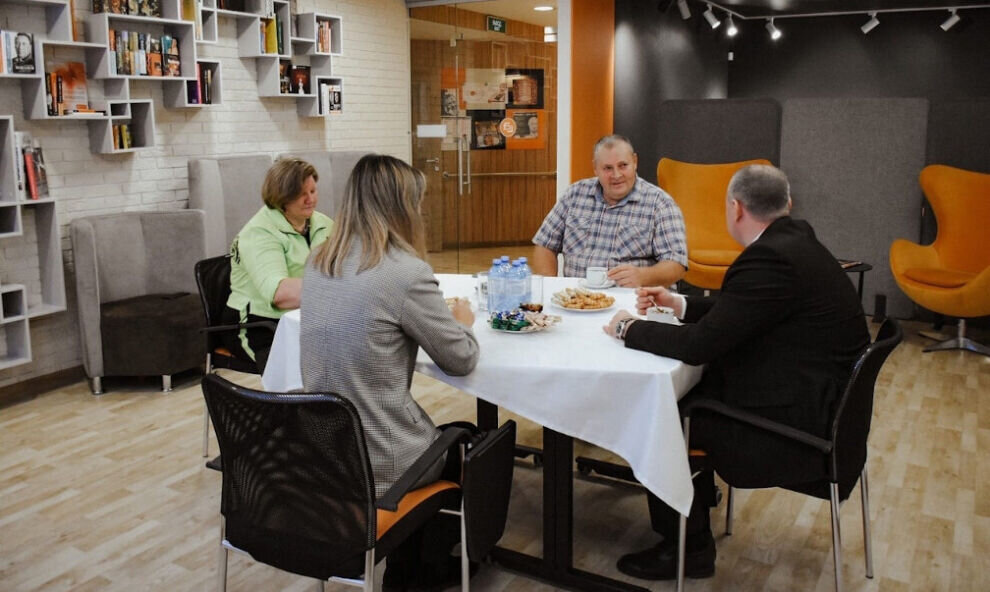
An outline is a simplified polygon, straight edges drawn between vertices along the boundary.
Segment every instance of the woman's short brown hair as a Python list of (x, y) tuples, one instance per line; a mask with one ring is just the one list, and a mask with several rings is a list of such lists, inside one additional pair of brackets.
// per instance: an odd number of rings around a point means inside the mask
[(315, 166), (299, 158), (289, 157), (277, 160), (267, 173), (262, 188), (262, 197), (264, 204), (270, 208), (284, 211), (286, 205), (299, 197), (302, 192), (303, 185), (309, 177), (313, 177), (314, 181), (319, 181)]

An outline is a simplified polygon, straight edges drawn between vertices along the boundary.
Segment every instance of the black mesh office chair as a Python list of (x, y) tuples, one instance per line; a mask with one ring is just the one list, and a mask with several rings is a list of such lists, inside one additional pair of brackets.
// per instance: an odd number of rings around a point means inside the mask
[[(322, 580), (360, 580), (365, 590), (373, 590), (381, 577), (382, 559), (438, 512), (460, 515), (462, 546), (468, 550), (460, 555), (462, 590), (468, 590), (468, 557), (481, 561), (502, 534), (511, 481), (515, 426), (511, 421), (472, 444), (469, 431), (458, 427), (449, 427), (378, 501), (359, 414), (347, 399), (333, 394), (273, 394), (240, 387), (212, 373), (203, 379), (204, 396), (213, 419), (224, 462), (221, 502), (221, 546), (218, 589), (225, 590), (227, 550), (243, 551), (256, 560), (293, 573)], [(461, 442), (469, 449), (463, 459), (464, 489), (451, 481), (439, 480), (418, 489), (411, 488), (443, 454)]]
[[(686, 441), (689, 437), (690, 419), (700, 413), (717, 414), (760, 430), (764, 430), (805, 445), (808, 463), (825, 463), (827, 474), (823, 480), (798, 486), (786, 485), (787, 489), (830, 500), (835, 570), (835, 587), (838, 592), (842, 590), (841, 571), (841, 541), (839, 525), (839, 501), (848, 497), (858, 480), (861, 484), (866, 570), (867, 578), (873, 577), (869, 511), (868, 483), (866, 466), (867, 442), (872, 416), (875, 383), (884, 362), (903, 337), (902, 329), (894, 319), (887, 319), (880, 328), (875, 340), (861, 355), (855, 364), (848, 383), (836, 407), (828, 439), (822, 438), (727, 405), (718, 401), (700, 400), (688, 405), (685, 409), (684, 429)], [(682, 515), (680, 525), (677, 590), (683, 590), (684, 572), (686, 519)], [(729, 483), (726, 530), (729, 535), (732, 530), (732, 484)], [(704, 457), (692, 456), (692, 467), (697, 468), (704, 463)]]
[[(258, 327), (267, 327), (274, 333), (277, 326), (275, 322), (262, 321), (232, 325), (222, 325), (223, 313), (231, 291), (230, 280), (231, 266), (229, 254), (201, 260), (195, 264), (195, 277), (204, 313), (206, 325), (201, 331), (205, 332), (207, 341), (206, 374), (212, 373), (217, 367), (247, 373), (258, 374), (257, 366), (254, 360), (240, 358), (223, 345), (221, 335), (225, 333), (238, 332), (243, 328)], [(204, 414), (202, 456), (208, 457), (210, 419), (208, 410), (204, 403)], [(207, 466), (219, 469), (219, 459), (214, 459)]]

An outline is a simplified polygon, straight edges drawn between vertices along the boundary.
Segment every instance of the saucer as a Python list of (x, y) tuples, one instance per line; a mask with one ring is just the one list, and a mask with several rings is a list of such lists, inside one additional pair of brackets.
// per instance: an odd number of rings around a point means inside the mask
[(598, 290), (603, 289), (607, 289), (615, 286), (616, 285), (615, 281), (611, 280), (607, 280), (604, 284), (598, 285), (593, 285), (588, 283), (586, 279), (583, 278), (578, 281), (580, 287), (588, 289)]

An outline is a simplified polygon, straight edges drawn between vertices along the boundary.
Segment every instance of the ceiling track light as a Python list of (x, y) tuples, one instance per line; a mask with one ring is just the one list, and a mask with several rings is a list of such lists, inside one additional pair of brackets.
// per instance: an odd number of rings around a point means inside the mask
[(709, 4), (707, 10), (702, 14), (711, 27), (712, 29), (716, 29), (721, 25), (721, 21), (716, 17), (713, 11), (711, 4)]
[(728, 23), (726, 32), (727, 36), (731, 37), (735, 37), (738, 33), (738, 29), (734, 23), (731, 13), (728, 17)]
[(768, 32), (769, 32), (771, 40), (775, 41), (779, 40), (782, 36), (782, 32), (775, 26), (773, 18), (769, 18), (765, 27)]
[(950, 15), (940, 26), (943, 31), (948, 31), (954, 26), (961, 20), (957, 13), (957, 9), (949, 9)]
[(688, 20), (691, 16), (691, 12), (686, 0), (678, 0), (677, 3), (680, 14), (683, 20)]
[(869, 20), (861, 26), (861, 30), (863, 34), (867, 34), (875, 28), (880, 24), (880, 22), (877, 17), (877, 12), (871, 12)]

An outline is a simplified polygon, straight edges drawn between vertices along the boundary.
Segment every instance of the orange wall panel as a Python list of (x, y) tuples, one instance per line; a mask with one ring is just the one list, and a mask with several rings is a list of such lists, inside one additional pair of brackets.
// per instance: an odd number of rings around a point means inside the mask
[(591, 150), (597, 139), (613, 132), (614, 82), (614, 26), (615, 12), (613, 0), (574, 0), (572, 4), (571, 45), (572, 82), (571, 97), (571, 181), (592, 176)]

